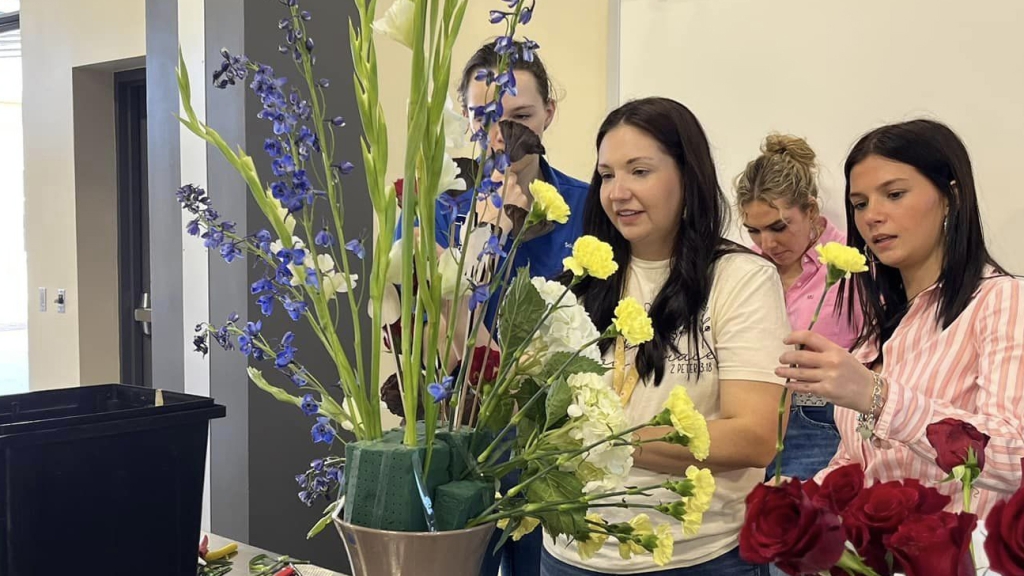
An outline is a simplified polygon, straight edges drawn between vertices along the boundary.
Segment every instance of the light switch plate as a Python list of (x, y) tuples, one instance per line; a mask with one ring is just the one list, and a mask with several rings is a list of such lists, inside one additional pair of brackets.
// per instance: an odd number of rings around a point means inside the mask
[(39, 287), (38, 291), (39, 293), (39, 312), (47, 312), (47, 289), (44, 287)]
[(58, 289), (57, 304), (57, 313), (65, 314), (66, 304), (66, 293), (65, 289)]

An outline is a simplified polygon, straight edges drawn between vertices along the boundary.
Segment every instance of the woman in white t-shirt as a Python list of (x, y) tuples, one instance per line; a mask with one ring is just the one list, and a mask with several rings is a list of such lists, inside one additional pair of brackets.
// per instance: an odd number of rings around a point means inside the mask
[[(780, 280), (775, 265), (723, 237), (729, 207), (720, 189), (705, 132), (693, 114), (681, 104), (664, 98), (648, 98), (627, 103), (608, 115), (597, 136), (598, 159), (584, 213), (584, 232), (612, 244), (620, 270), (607, 281), (580, 283), (578, 292), (597, 326), (609, 325), (618, 299), (628, 294), (646, 305), (654, 322), (655, 339), (627, 353), (627, 362), (636, 367), (641, 381), (623, 402), (631, 425), (648, 421), (660, 411), (674, 386), (683, 386), (707, 420), (711, 440), (710, 457), (698, 464), (714, 471), (717, 486), (712, 504), (697, 535), (684, 536), (681, 522), (647, 509), (654, 524), (669, 523), (675, 534), (674, 556), (666, 566), (656, 566), (650, 556), (622, 560), (613, 538), (588, 561), (580, 560), (574, 543), (545, 539), (541, 576), (589, 576), (597, 574), (648, 574), (661, 576), (768, 575), (768, 567), (746, 564), (738, 555), (738, 538), (745, 510), (745, 497), (763, 478), (764, 468), (775, 455), (778, 404), (783, 382), (773, 373), (789, 324)], [(636, 451), (628, 484), (646, 486), (683, 476), (688, 466), (697, 463), (688, 449), (656, 441)], [(636, 511), (614, 508), (596, 509), (609, 522), (626, 522)], [(634, 500), (656, 504), (679, 499), (667, 491), (656, 490)], [(663, 437), (665, 429), (644, 429), (640, 439)], [(605, 358), (610, 361), (613, 351), (606, 347)]]

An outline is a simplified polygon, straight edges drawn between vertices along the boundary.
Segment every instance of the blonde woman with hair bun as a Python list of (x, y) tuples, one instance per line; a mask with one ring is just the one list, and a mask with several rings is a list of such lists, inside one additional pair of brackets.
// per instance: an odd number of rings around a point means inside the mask
[[(814, 246), (831, 242), (846, 243), (846, 237), (821, 214), (817, 178), (818, 169), (815, 152), (804, 139), (792, 135), (772, 134), (765, 139), (759, 156), (750, 162), (734, 181), (737, 205), (744, 226), (755, 245), (753, 249), (770, 259), (776, 266), (782, 279), (790, 323), (795, 331), (808, 326), (825, 285), (827, 268), (819, 263)], [(807, 479), (826, 467), (838, 448), (840, 436), (834, 421), (834, 407), (816, 396), (796, 394), (793, 398), (783, 454), (782, 471), (785, 476)], [(826, 300), (813, 330), (846, 349), (853, 344), (860, 332), (860, 314), (848, 315), (845, 305), (841, 311), (831, 294)], [(774, 463), (768, 467), (769, 476), (774, 469)]]

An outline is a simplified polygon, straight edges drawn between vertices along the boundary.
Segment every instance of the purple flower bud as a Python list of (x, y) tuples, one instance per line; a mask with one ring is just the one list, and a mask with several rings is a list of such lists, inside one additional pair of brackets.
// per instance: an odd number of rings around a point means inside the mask
[(302, 11), (299, 16), (305, 21), (309, 21), (311, 20), (311, 16), (310, 12), (306, 11)]
[(305, 45), (307, 52), (313, 52), (314, 48), (314, 43), (312, 38), (307, 38), (305, 44)]
[(342, 127), (346, 125), (346, 120), (342, 116), (338, 116), (331, 119), (330, 122), (333, 126), (338, 127)]
[(322, 88), (328, 88), (330, 84), (329, 80), (327, 78), (323, 78), (318, 81), (318, 85)]

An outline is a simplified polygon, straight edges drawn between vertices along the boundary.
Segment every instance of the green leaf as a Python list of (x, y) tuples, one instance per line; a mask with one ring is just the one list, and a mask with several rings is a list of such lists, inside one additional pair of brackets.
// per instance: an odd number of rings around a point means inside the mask
[(494, 554), (503, 546), (511, 535), (518, 527), (521, 522), (521, 518), (517, 517), (511, 517), (508, 522), (499, 540), (496, 544), (493, 549), (489, 549), (488, 553)]
[[(535, 380), (531, 378), (525, 378), (520, 381), (519, 389), (511, 395), (516, 399), (517, 407), (521, 410), (541, 389), (541, 385)], [(534, 403), (525, 409), (523, 418), (532, 420), (538, 423), (543, 422), (545, 413), (544, 406), (544, 398), (539, 398)]]
[(584, 373), (594, 373), (599, 375), (603, 375), (609, 370), (601, 364), (601, 363), (585, 357), (579, 356), (569, 352), (557, 352), (549, 356), (541, 373), (541, 379), (545, 381), (558, 376), (565, 378), (573, 374)]
[(512, 351), (517, 349), (525, 342), (533, 336), (534, 331), (548, 306), (531, 282), (527, 267), (520, 269), (507, 292), (499, 310), (498, 325), (503, 351)]
[(572, 389), (563, 378), (559, 378), (550, 386), (545, 404), (546, 414), (546, 421), (545, 428), (550, 428), (556, 423), (560, 421), (567, 416), (566, 411), (572, 401)]
[(247, 370), (249, 377), (258, 387), (268, 393), (276, 399), (280, 401), (298, 406), (302, 405), (302, 399), (296, 396), (289, 394), (282, 389), (268, 383), (260, 371), (250, 366)]
[(317, 535), (327, 527), (332, 521), (333, 514), (339, 503), (336, 501), (326, 508), (324, 517), (319, 520), (309, 531), (307, 534), (307, 539), (311, 539)]
[[(533, 481), (527, 489), (527, 499), (534, 504), (579, 499), (583, 497), (583, 484), (576, 476), (568, 472), (552, 471)], [(547, 512), (538, 514), (546, 530), (554, 537), (564, 534), (572, 538), (583, 539), (588, 538), (589, 530), (585, 519), (586, 507), (579, 507), (570, 510)]]

